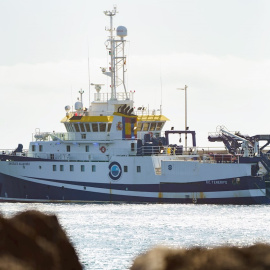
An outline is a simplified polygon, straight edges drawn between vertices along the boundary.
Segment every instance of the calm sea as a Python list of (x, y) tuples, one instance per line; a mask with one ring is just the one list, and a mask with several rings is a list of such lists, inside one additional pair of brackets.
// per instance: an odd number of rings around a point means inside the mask
[(157, 245), (164, 245), (172, 247), (188, 247), (197, 246), (212, 247), (220, 245), (231, 245), (244, 246), (259, 242), (270, 243), (270, 206), (228, 206), (206, 205), (195, 205), (127, 204), (34, 204), (0, 203), (0, 210), (4, 216), (10, 217), (21, 211), (35, 209), (50, 214), (56, 214), (58, 218), (76, 249), (84, 269), (128, 269), (137, 255)]

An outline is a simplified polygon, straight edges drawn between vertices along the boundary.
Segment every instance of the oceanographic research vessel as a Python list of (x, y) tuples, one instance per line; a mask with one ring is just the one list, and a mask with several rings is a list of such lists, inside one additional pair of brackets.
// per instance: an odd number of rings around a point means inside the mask
[[(93, 84), (96, 91), (94, 98), (87, 110), (82, 103), (82, 93), (75, 105), (75, 110), (71, 110), (70, 106), (66, 106), (66, 115), (62, 120), (67, 132), (63, 133), (36, 131), (27, 151), (23, 150), (21, 143), (15, 151), (2, 150), (0, 154), (0, 201), (20, 202), (130, 202), (224, 204), (261, 204), (270, 202), (269, 181), (270, 163), (265, 148), (270, 142), (270, 135), (243, 136), (239, 133), (230, 132), (220, 127), (217, 133), (208, 137), (210, 141), (223, 141), (228, 151), (217, 154), (197, 150), (195, 131), (183, 130), (162, 130), (167, 119), (159, 110), (149, 112), (148, 108), (139, 107), (134, 111), (134, 92), (126, 92), (125, 81), (126, 64), (125, 47), (127, 29), (120, 25), (116, 30), (116, 36), (113, 26), (113, 19), (117, 9), (103, 12), (110, 18), (109, 36), (106, 45), (110, 59), (109, 68), (101, 68), (102, 73), (110, 78), (110, 93), (101, 93), (102, 84)], [(188, 147), (180, 145), (170, 144), (170, 134), (184, 134), (192, 137), (192, 145)], [(267, 141), (261, 148), (259, 141)], [(123, 92), (116, 91), (121, 87)]]

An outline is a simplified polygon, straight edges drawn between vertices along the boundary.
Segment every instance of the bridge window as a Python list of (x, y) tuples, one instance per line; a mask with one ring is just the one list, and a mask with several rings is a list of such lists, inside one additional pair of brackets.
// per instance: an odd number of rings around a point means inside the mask
[(96, 165), (92, 165), (92, 172), (96, 172)]
[(79, 125), (75, 123), (74, 125), (76, 132), (80, 132)]
[(81, 123), (80, 126), (81, 132), (85, 132), (85, 128), (83, 123)]
[(60, 165), (60, 171), (64, 171), (64, 165)]
[(94, 132), (98, 132), (98, 124), (96, 123), (92, 123), (92, 131)]
[(39, 152), (42, 152), (43, 150), (43, 145), (39, 145)]
[(157, 131), (160, 131), (162, 128), (164, 123), (162, 122), (158, 122), (156, 128)]
[(89, 123), (86, 123), (85, 125), (87, 133), (88, 132), (90, 132), (90, 127)]
[(70, 165), (70, 171), (74, 171), (74, 165)]
[(141, 166), (137, 166), (137, 173), (140, 173), (141, 171)]
[(67, 145), (66, 147), (66, 151), (69, 152), (70, 152), (71, 147), (69, 146), (71, 145)]
[(54, 171), (58, 170), (56, 169), (56, 165), (53, 165), (53, 171)]
[(124, 166), (124, 172), (128, 172), (128, 166)]
[(108, 123), (108, 132), (110, 132), (112, 123)]
[(86, 139), (86, 134), (81, 134), (81, 138), (84, 139)]
[(85, 170), (85, 165), (81, 165), (81, 171), (84, 172)]
[(156, 127), (156, 123), (155, 122), (151, 122), (153, 123), (150, 123), (150, 131), (155, 131)]
[(86, 145), (85, 148), (85, 152), (89, 152), (89, 145)]
[(149, 125), (149, 123), (144, 123), (143, 126), (143, 131), (148, 131)]
[(106, 130), (106, 123), (101, 123), (100, 122), (99, 127), (100, 132), (105, 132)]
[(32, 145), (32, 151), (33, 153), (36, 149), (35, 145)]
[(73, 132), (73, 128), (72, 124), (68, 123), (65, 123), (66, 130), (69, 132)]
[(74, 126), (71, 124), (69, 124), (69, 131), (71, 132), (75, 132)]
[(137, 131), (141, 131), (142, 129), (142, 123), (140, 122), (138, 122), (137, 127)]

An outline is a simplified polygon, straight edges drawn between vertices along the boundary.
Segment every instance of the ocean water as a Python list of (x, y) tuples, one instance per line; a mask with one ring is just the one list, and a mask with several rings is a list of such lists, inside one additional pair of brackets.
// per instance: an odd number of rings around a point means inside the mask
[(270, 243), (270, 206), (234, 206), (212, 205), (186, 205), (164, 204), (31, 204), (9, 203), (0, 203), (0, 211), (4, 216), (9, 217), (21, 211), (32, 209), (42, 211), (48, 214), (56, 214), (60, 223), (67, 233), (77, 252), (84, 269), (104, 269), (117, 270), (128, 269), (136, 256), (155, 246), (162, 245), (173, 247), (189, 247), (196, 246), (211, 247), (225, 245), (247, 246), (259, 242)]

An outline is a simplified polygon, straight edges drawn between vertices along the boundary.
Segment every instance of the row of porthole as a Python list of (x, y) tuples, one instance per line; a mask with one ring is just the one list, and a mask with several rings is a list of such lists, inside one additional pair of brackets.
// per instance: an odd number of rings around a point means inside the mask
[[(60, 165), (59, 167), (59, 171), (63, 172), (64, 170), (65, 172), (65, 168), (64, 165)], [(69, 165), (69, 171), (73, 172), (74, 170), (74, 165)], [(92, 172), (96, 172), (96, 165), (92, 165), (92, 169), (91, 170)], [(85, 165), (81, 165), (81, 172), (85, 172)], [(57, 165), (51, 165), (53, 166), (52, 169), (53, 171), (57, 171)]]

